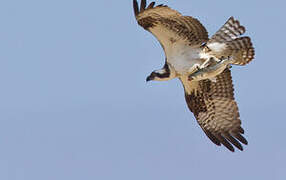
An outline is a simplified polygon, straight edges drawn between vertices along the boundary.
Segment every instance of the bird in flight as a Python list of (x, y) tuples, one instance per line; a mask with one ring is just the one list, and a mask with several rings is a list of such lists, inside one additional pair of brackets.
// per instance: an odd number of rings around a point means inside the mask
[(219, 146), (222, 144), (228, 149), (233, 152), (235, 151), (234, 146), (242, 151), (243, 147), (241, 143), (247, 145), (247, 140), (243, 137), (244, 131), (241, 126), (241, 122), (237, 104), (234, 98), (234, 91), (230, 69), (230, 65), (247, 65), (254, 57), (254, 50), (250, 37), (240, 37), (245, 33), (245, 29), (240, 23), (231, 16), (227, 21), (210, 39), (208, 33), (204, 26), (196, 19), (190, 16), (184, 16), (177, 11), (172, 9), (165, 5), (161, 5), (155, 6), (155, 2), (151, 2), (147, 7), (146, 0), (141, 0), (140, 8), (137, 1), (133, 0), (134, 13), (138, 24), (151, 33), (157, 38), (164, 50), (166, 58), (164, 68), (154, 71), (147, 77), (146, 81), (166, 81), (175, 78), (179, 78), (184, 87), (185, 97), (188, 107), (195, 117), (198, 123), (208, 138), (215, 144)]

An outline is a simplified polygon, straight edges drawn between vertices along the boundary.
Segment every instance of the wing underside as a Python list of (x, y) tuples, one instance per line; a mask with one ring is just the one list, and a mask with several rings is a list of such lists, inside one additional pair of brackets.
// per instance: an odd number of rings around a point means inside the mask
[[(162, 4), (157, 6), (152, 1), (148, 6), (146, 0), (141, 0), (140, 7), (137, 0), (133, 0), (134, 13), (138, 24), (151, 33), (156, 37), (162, 46), (166, 54), (170, 50), (187, 46), (200, 46), (203, 44), (207, 46), (213, 54), (219, 58), (230, 55), (237, 59), (233, 64), (243, 65), (248, 63), (254, 58), (254, 50), (249, 37), (239, 37), (245, 32), (245, 28), (239, 24), (239, 22), (232, 17), (213, 35), (209, 41), (208, 37), (208, 33), (202, 24), (196, 18), (181, 15), (178, 11), (172, 9), (167, 6)], [(216, 76), (216, 83), (209, 80), (195, 81), (190, 81), (180, 78), (185, 88), (185, 97), (189, 108), (194, 114), (200, 126), (211, 141), (217, 145), (223, 145), (231, 151), (234, 151), (234, 146), (243, 151), (241, 143), (247, 145), (247, 140), (241, 135), (245, 133), (242, 128), (237, 104), (234, 97), (232, 80), (230, 70), (226, 69), (224, 72)]]
[[(205, 133), (214, 144), (218, 145), (222, 144), (226, 147), (231, 151), (234, 151), (233, 145), (239, 149), (243, 150), (241, 143), (247, 144), (247, 140), (241, 135), (245, 132), (244, 131), (241, 126), (241, 123), (237, 104), (234, 98), (233, 88), (230, 70), (226, 69), (223, 73), (217, 76), (217, 82), (212, 82), (208, 80), (204, 80), (197, 82), (190, 82), (182, 81), (184, 85), (185, 89), (185, 96), (187, 104), (189, 108), (194, 114), (199, 124)], [(186, 89), (186, 87), (197, 87), (192, 89)], [(194, 83), (188, 86), (186, 83)]]
[(195, 45), (200, 45), (208, 40), (208, 34), (206, 30), (202, 24), (196, 19), (192, 17), (188, 16), (182, 16), (179, 12), (172, 9), (165, 5), (161, 5), (155, 6), (155, 2), (150, 3), (147, 7), (146, 0), (142, 0), (139, 8), (138, 1), (133, 0), (134, 9), (134, 13), (137, 21), (139, 25), (153, 34), (159, 41), (165, 50), (170, 46), (174, 46), (174, 44)]

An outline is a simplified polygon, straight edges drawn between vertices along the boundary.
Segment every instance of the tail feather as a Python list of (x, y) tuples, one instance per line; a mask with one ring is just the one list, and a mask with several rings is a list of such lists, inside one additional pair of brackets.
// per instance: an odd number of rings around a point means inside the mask
[(233, 40), (237, 38), (241, 35), (245, 33), (245, 31), (246, 31), (244, 26), (240, 25), (240, 22), (232, 17), (230, 17), (226, 23), (212, 36), (209, 42), (211, 43), (214, 42), (224, 42)]
[(230, 41), (226, 43), (228, 47), (228, 48), (231, 52), (231, 56), (233, 57), (233, 61), (232, 64), (239, 65), (245, 65), (252, 61), (254, 58), (255, 52), (250, 38), (248, 37), (241, 37), (234, 40)]

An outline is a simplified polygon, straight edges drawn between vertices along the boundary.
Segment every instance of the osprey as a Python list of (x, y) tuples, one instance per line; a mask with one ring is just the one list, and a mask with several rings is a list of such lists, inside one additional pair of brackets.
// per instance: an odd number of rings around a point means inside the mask
[(241, 143), (248, 145), (247, 140), (241, 135), (245, 133), (241, 126), (241, 122), (237, 104), (234, 98), (234, 92), (230, 68), (230, 64), (237, 65), (247, 65), (254, 57), (254, 49), (249, 37), (239, 37), (245, 33), (245, 28), (236, 20), (232, 16), (209, 40), (207, 31), (201, 23), (193, 17), (181, 15), (178, 11), (172, 9), (165, 5), (161, 5), (155, 6), (155, 1), (146, 6), (146, 0), (141, 0), (141, 4), (139, 8), (137, 0), (133, 0), (134, 12), (138, 24), (151, 33), (157, 38), (164, 50), (166, 58), (164, 67), (162, 69), (153, 71), (145, 80), (166, 81), (175, 78), (179, 78), (184, 87), (185, 93), (185, 97), (188, 107), (195, 117), (204, 132), (211, 141), (219, 146), (222, 144), (231, 151), (234, 152), (233, 145), (242, 151), (243, 149)]

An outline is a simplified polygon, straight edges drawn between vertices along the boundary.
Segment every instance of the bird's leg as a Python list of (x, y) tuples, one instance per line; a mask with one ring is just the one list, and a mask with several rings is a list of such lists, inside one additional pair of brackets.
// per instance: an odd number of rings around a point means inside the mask
[(192, 78), (192, 75), (197, 72), (204, 68), (208, 67), (210, 64), (212, 60), (213, 62), (213, 58), (209, 58), (206, 60), (201, 64), (197, 63), (192, 66), (189, 70), (189, 80), (193, 79)]
[(213, 58), (210, 58), (206, 60), (203, 62), (204, 63), (200, 65), (200, 69), (202, 69), (208, 66), (209, 66), (210, 62)]
[(200, 65), (200, 69), (206, 68), (207, 67), (211, 65), (211, 64), (215, 64), (222, 61), (222, 59), (218, 59), (214, 57), (212, 57), (208, 58), (208, 59), (204, 61), (202, 65)]
[(193, 80), (193, 74), (195, 74), (195, 73), (200, 71), (202, 69), (200, 67), (202, 66), (198, 63), (197, 63), (193, 65), (189, 70), (188, 80), (191, 81)]
[(190, 68), (188, 72), (190, 73), (188, 74), (192, 74), (200, 70), (200, 67), (201, 65), (197, 63), (195, 64)]

